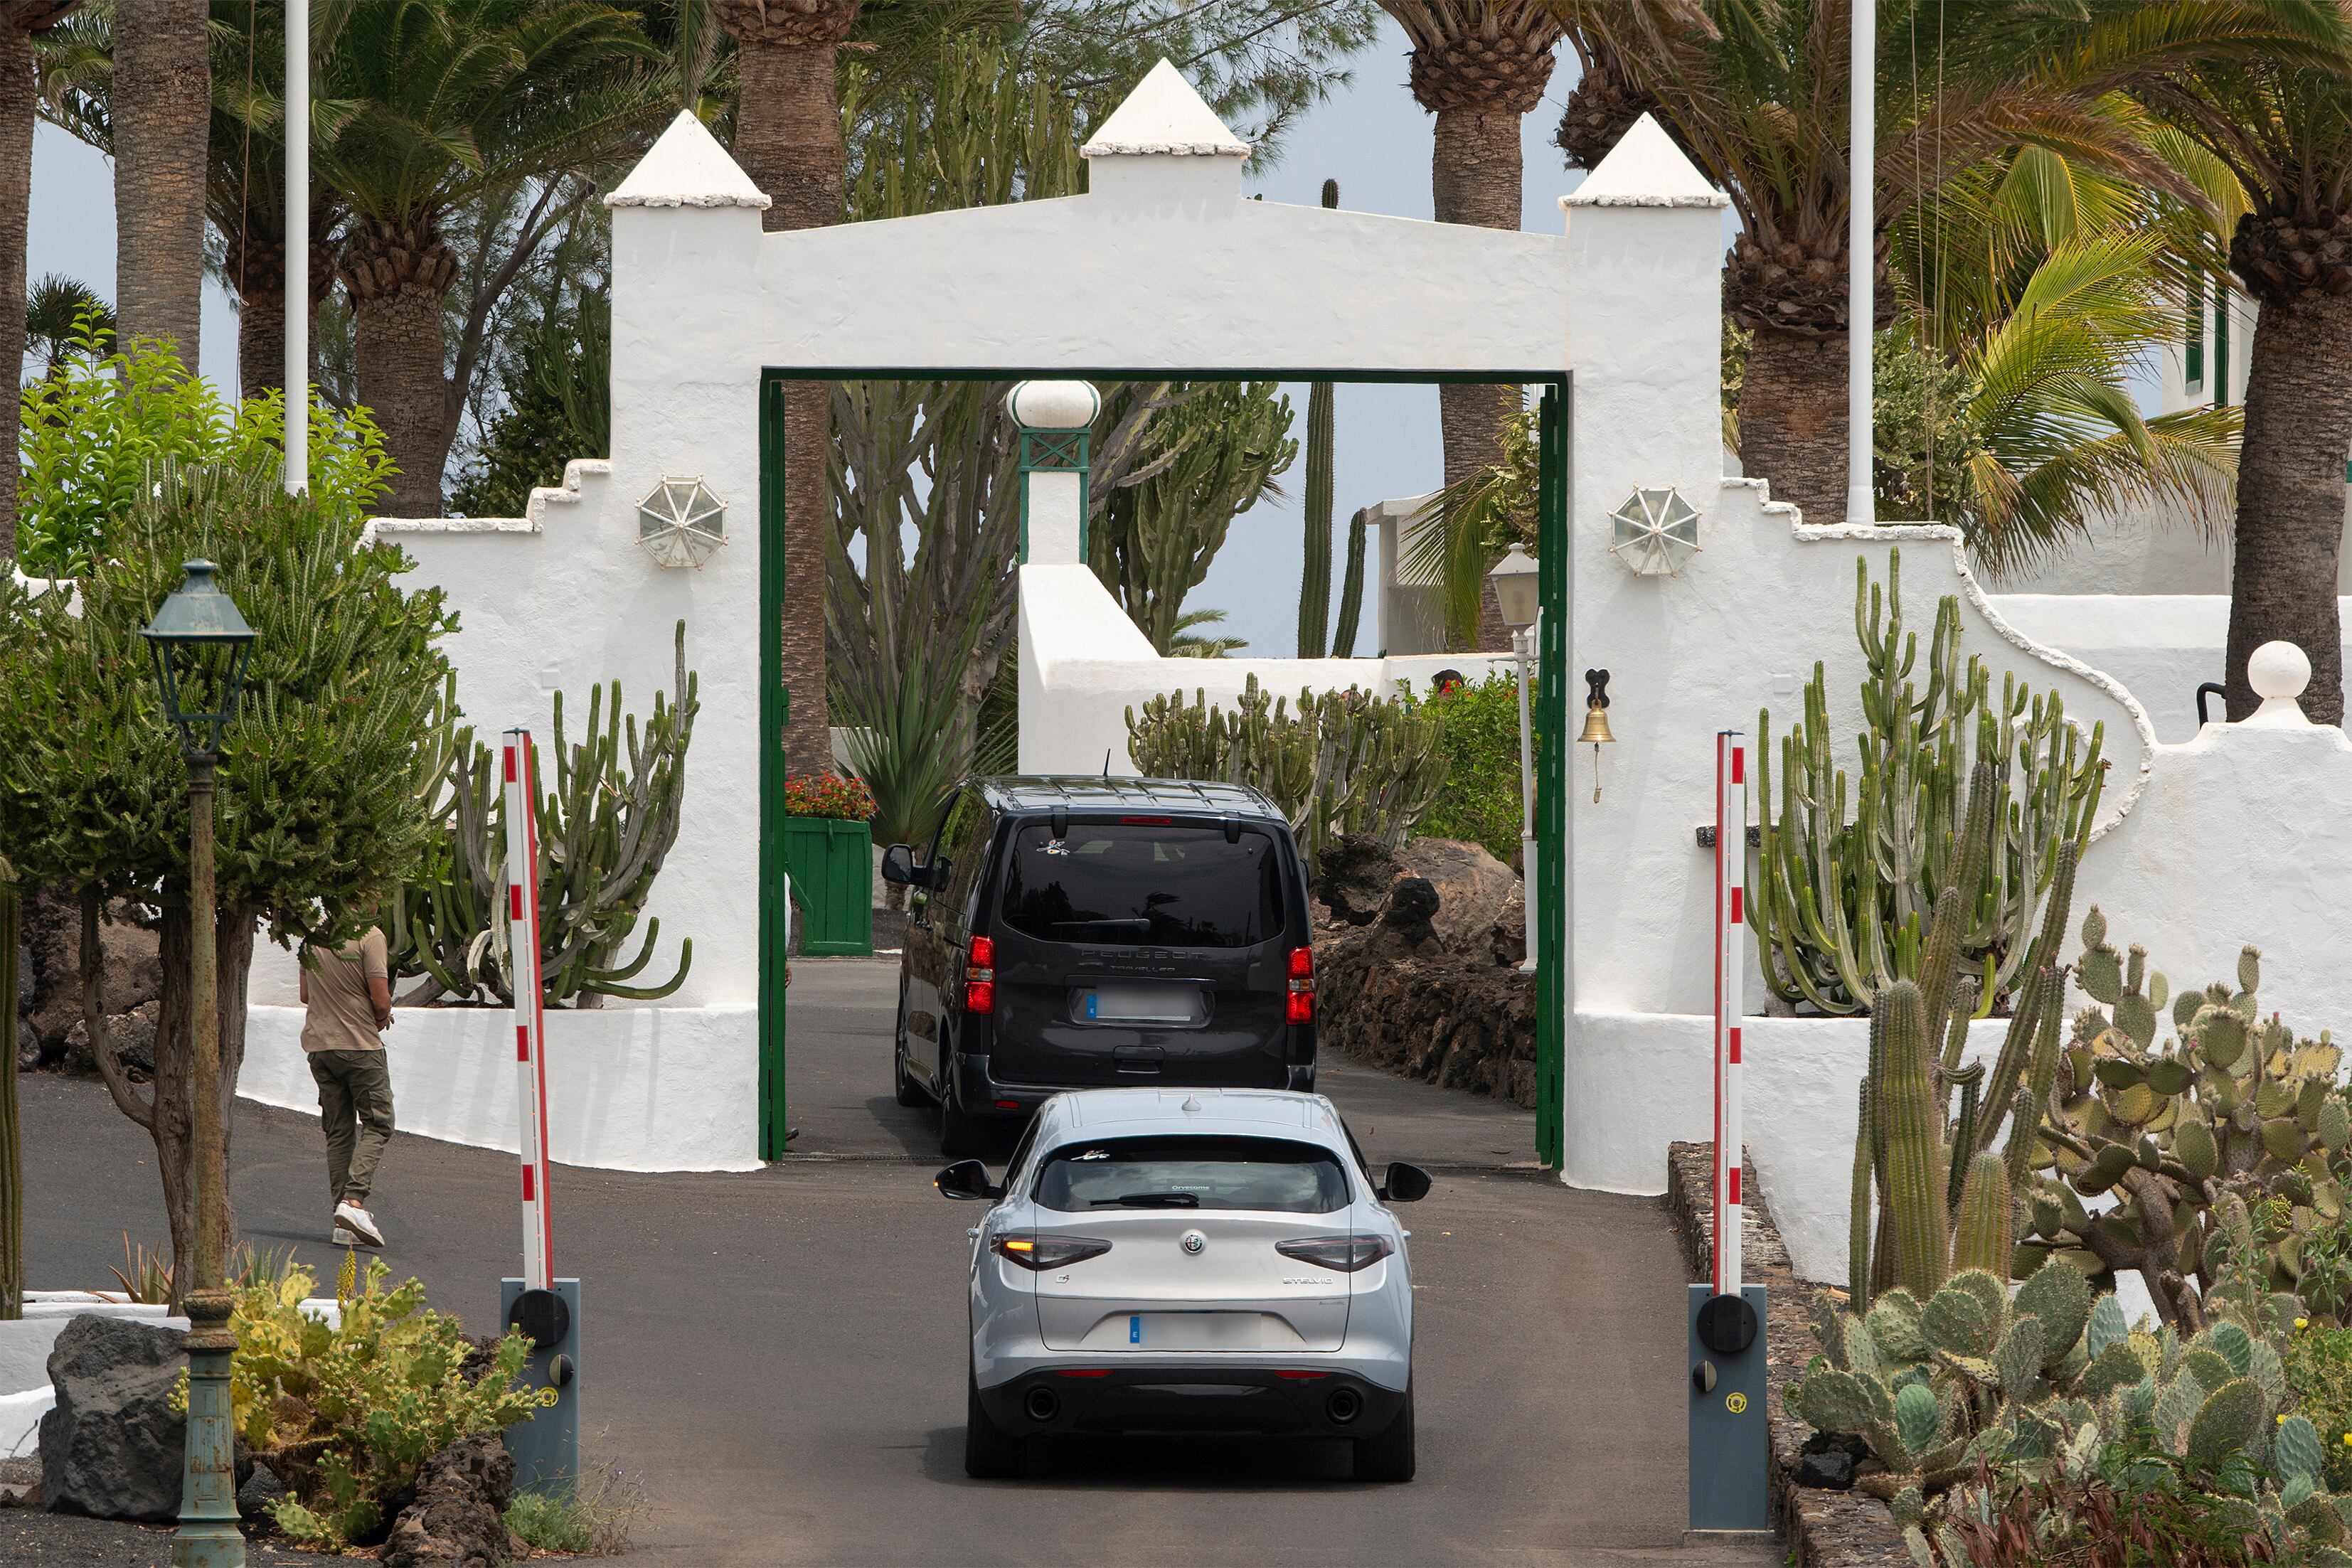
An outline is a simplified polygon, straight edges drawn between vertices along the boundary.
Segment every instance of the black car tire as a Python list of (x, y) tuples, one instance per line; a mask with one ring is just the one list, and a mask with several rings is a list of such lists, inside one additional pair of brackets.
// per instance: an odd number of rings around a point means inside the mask
[(964, 1466), (968, 1477), (978, 1479), (1019, 1479), (1027, 1472), (1027, 1439), (1003, 1432), (988, 1414), (978, 1395), (976, 1377), (968, 1377), (968, 1404)]
[(905, 987), (902, 981), (894, 1040), (893, 1074), (895, 1102), (901, 1107), (919, 1107), (929, 1103), (929, 1097), (914, 1080), (909, 1071), (906, 1026)]
[(1416, 1469), (1412, 1392), (1409, 1382), (1402, 1405), (1386, 1429), (1371, 1437), (1355, 1440), (1352, 1471), (1357, 1481), (1390, 1483), (1412, 1481)]
[(979, 1157), (985, 1150), (987, 1130), (984, 1123), (963, 1111), (950, 1073), (949, 1081), (944, 1082), (939, 1100), (940, 1119), (940, 1140), (942, 1155), (951, 1159)]

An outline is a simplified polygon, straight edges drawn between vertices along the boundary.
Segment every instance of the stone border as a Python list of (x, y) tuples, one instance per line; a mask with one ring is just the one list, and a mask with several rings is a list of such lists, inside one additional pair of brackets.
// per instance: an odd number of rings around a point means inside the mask
[[(1768, 1291), (1767, 1352), (1772, 1507), (1793, 1568), (1908, 1568), (1912, 1559), (1885, 1505), (1865, 1494), (1798, 1488), (1792, 1484), (1800, 1453), (1811, 1431), (1805, 1423), (1785, 1410), (1785, 1389), (1800, 1378), (1817, 1349), (1811, 1328), (1811, 1300), (1819, 1287), (1797, 1279), (1769, 1212), (1751, 1156), (1742, 1162), (1748, 1179), (1743, 1207), (1743, 1256), (1749, 1282), (1762, 1283)], [(1692, 1280), (1705, 1280), (1711, 1270), (1713, 1145), (1675, 1141), (1670, 1144), (1665, 1205), (1675, 1228)]]

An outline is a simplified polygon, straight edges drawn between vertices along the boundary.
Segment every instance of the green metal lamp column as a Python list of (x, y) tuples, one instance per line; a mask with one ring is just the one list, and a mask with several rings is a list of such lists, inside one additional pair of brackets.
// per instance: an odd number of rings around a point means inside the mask
[(1541, 912), (1533, 924), (1538, 977), (1537, 1110), (1538, 1159), (1555, 1171), (1564, 1166), (1565, 1038), (1571, 996), (1568, 925), (1570, 899), (1564, 768), (1568, 747), (1568, 666), (1570, 538), (1570, 412), (1566, 383), (1546, 386), (1538, 411), (1538, 657), (1537, 730), (1542, 742), (1538, 752), (1536, 826), (1541, 873), (1535, 884)]
[(236, 1512), (230, 1382), (235, 1337), (228, 1325), (232, 1304), (224, 1285), (221, 1239), (226, 1229), (226, 1171), (219, 1101), (220, 1066), (215, 895), (214, 795), (216, 756), (195, 751), (188, 756), (191, 837), (189, 901), (191, 940), (192, 1133), (195, 1284), (184, 1305), (193, 1325), (185, 1342), (190, 1364), (183, 1499), (171, 1561), (173, 1568), (243, 1568), (247, 1554)]

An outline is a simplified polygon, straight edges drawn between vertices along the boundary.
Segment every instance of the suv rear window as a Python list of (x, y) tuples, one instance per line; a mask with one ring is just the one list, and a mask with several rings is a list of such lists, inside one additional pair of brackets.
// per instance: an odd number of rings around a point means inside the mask
[(1067, 1145), (1050, 1155), (1038, 1176), (1034, 1200), (1048, 1209), (1068, 1212), (1117, 1208), (1215, 1209), (1328, 1213), (1346, 1207), (1349, 1197), (1341, 1161), (1331, 1151), (1313, 1145), (1275, 1138), (1181, 1135), (1099, 1140)]
[(1002, 918), (1011, 928), (1040, 940), (1096, 946), (1213, 948), (1245, 947), (1272, 938), (1282, 927), (1282, 892), (1276, 837), (1262, 831), (1244, 830), (1230, 843), (1221, 828), (1078, 821), (1057, 839), (1047, 823), (1022, 827), (1013, 839), (1003, 881)]

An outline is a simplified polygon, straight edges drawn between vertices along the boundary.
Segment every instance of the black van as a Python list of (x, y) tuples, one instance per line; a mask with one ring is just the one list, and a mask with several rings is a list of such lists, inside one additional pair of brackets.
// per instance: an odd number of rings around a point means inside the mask
[(940, 1105), (942, 1151), (957, 1157), (977, 1153), (988, 1123), (1024, 1118), (1058, 1090), (1118, 1085), (1313, 1089), (1315, 1051), (1313, 973), (1306, 867), (1285, 816), (1257, 790), (1223, 783), (1098, 777), (971, 779), (960, 789), (931, 845), (921, 854), (901, 843), (886, 850), (882, 875), (912, 889), (893, 1059), (898, 1103)]

